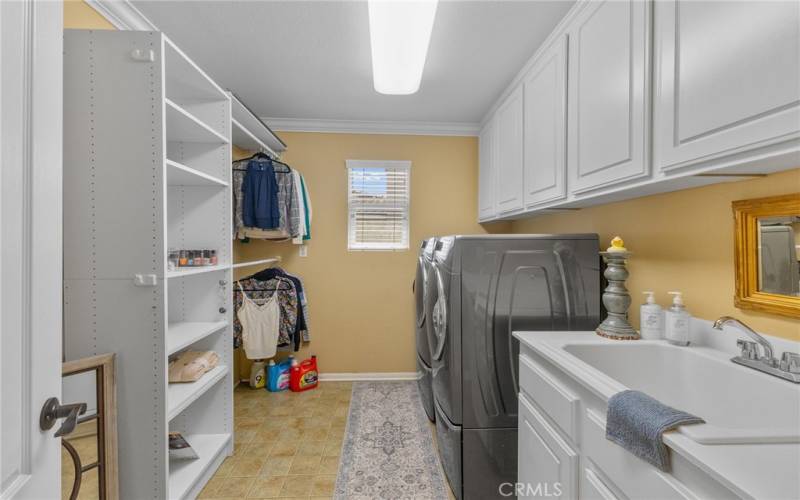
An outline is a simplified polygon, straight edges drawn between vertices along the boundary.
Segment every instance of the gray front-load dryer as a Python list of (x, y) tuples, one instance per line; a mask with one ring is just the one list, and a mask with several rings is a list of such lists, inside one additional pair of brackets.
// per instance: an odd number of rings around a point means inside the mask
[(416, 341), (418, 386), (424, 409), (431, 422), (435, 419), (432, 385), (431, 361), (428, 337), (428, 330), (430, 326), (430, 322), (428, 318), (427, 301), (428, 280), (431, 275), (430, 270), (435, 242), (435, 237), (422, 241), (418, 257), (416, 273), (413, 285), (413, 290), (415, 297), (415, 333)]
[(518, 343), (512, 336), (512, 331), (592, 330), (600, 323), (600, 261), (597, 235), (485, 235), (440, 237), (436, 243), (428, 294), (436, 297), (430, 318), (434, 331), (430, 342), (438, 446), (445, 473), (456, 498), (502, 498), (499, 484), (516, 482), (517, 464)]

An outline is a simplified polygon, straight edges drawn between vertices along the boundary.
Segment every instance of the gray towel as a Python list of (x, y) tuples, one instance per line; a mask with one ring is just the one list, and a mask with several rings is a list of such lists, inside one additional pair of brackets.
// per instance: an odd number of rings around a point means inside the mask
[(606, 427), (606, 438), (621, 446), (636, 456), (666, 472), (670, 471), (670, 460), (667, 446), (663, 443), (662, 436), (665, 431), (671, 430), (681, 425), (705, 423), (703, 419), (665, 405), (640, 391), (626, 390), (613, 395), (609, 400)]

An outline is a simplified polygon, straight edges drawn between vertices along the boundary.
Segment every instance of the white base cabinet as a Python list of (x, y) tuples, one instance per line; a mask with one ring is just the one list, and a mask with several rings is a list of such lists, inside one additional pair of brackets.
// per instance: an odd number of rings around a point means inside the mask
[(800, 167), (800, 3), (789, 1), (761, 2), (756, 0), (707, 2), (686, 0), (579, 0), (527, 63), (489, 114), (480, 141), (479, 220), (515, 219), (551, 209), (572, 209), (737, 179), (737, 175), (765, 174)]
[(550, 363), (526, 345), (521, 344), (519, 375), (518, 498), (541, 497), (546, 484), (549, 491), (560, 490), (562, 499), (655, 499), (738, 498), (734, 493), (698, 467), (677, 453), (672, 453), (672, 472), (664, 473), (605, 438), (607, 403), (593, 392), (579, 383), (569, 374)]

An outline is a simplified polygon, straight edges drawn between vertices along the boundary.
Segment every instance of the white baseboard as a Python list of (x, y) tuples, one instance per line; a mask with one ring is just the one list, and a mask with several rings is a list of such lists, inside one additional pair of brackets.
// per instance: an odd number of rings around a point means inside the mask
[(320, 381), (389, 381), (418, 380), (418, 372), (370, 372), (348, 373), (344, 372), (336, 373), (322, 372), (320, 375)]

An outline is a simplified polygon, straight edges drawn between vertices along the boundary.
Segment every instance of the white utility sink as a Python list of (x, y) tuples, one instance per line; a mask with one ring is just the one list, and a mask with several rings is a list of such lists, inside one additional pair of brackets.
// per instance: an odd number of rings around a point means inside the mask
[[(611, 342), (603, 341), (575, 341), (562, 344), (562, 349), (584, 363), (626, 388), (641, 391), (669, 406), (694, 414), (704, 419), (707, 423), (680, 427), (679, 432), (702, 444), (739, 444), (800, 443), (800, 386), (733, 363), (719, 353), (706, 348), (679, 347), (660, 341)], [(607, 380), (606, 385), (617, 385)]]

